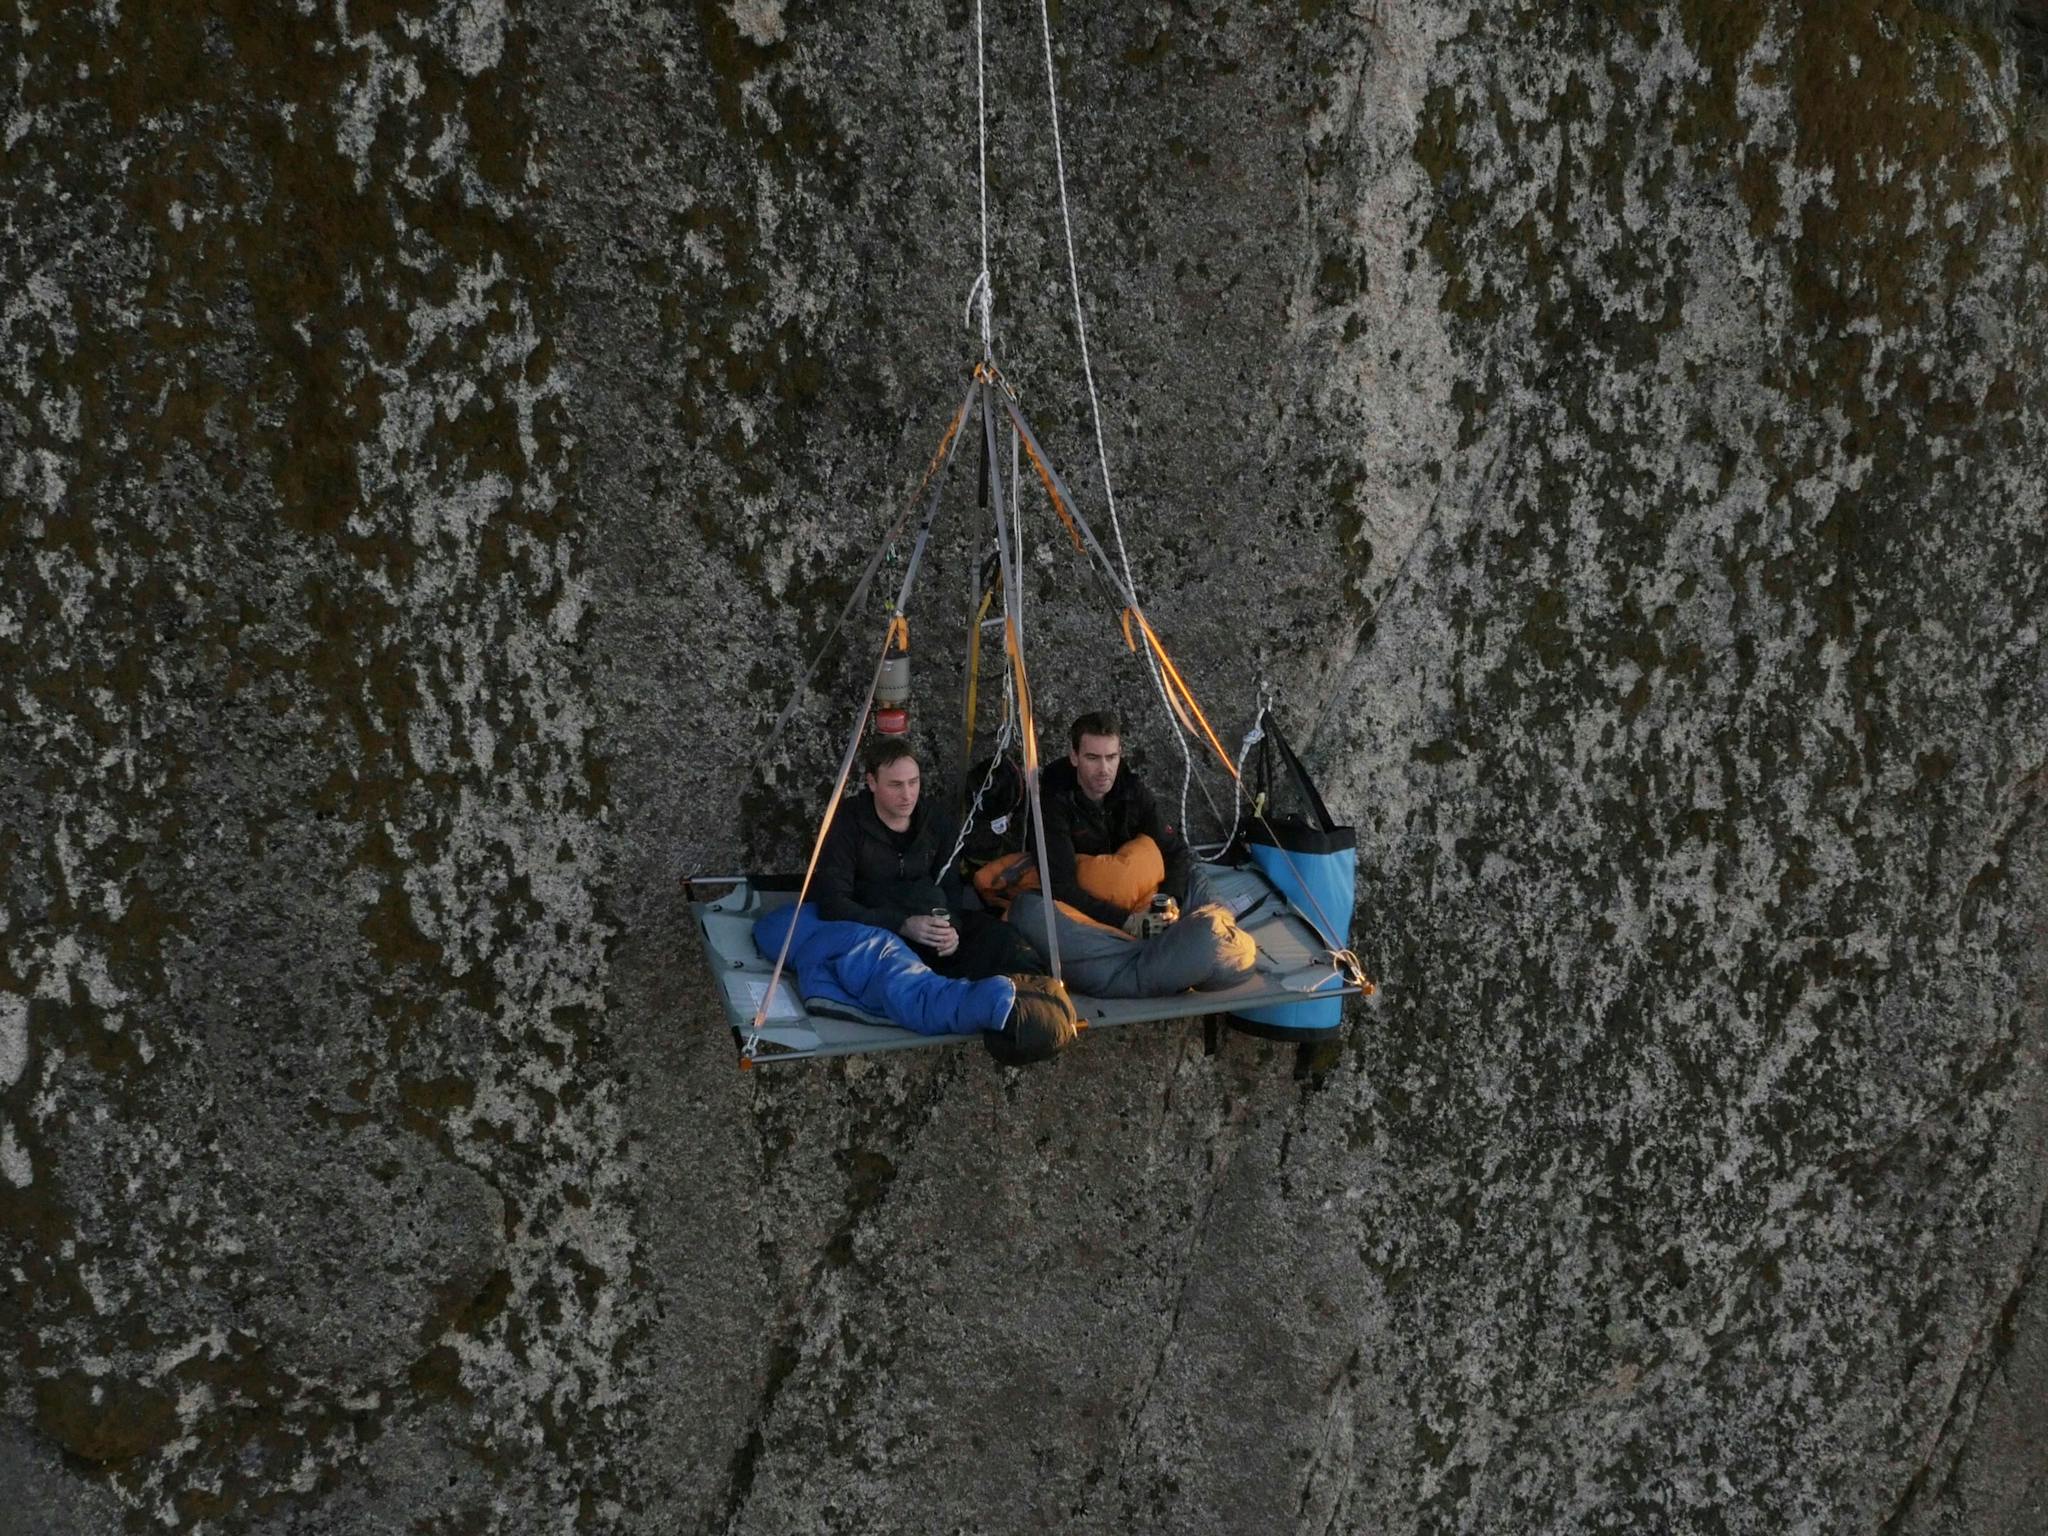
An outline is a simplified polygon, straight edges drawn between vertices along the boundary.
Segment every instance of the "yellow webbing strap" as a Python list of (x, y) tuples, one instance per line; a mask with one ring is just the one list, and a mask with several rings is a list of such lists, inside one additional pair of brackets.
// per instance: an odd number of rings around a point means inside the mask
[(979, 610), (971, 621), (968, 642), (968, 651), (963, 763), (971, 768), (978, 707), (978, 683), (981, 660), (981, 627), (993, 603), (995, 592), (991, 589), (983, 595)]
[(909, 649), (909, 632), (906, 618), (901, 613), (892, 615), (884, 647), (885, 654), (891, 648), (907, 653)]
[(1036, 853), (1035, 863), (1046, 900), (1045, 926), (1050, 974), (1054, 982), (1064, 988), (1055, 909), (1052, 904), (1052, 891), (1038, 791), (1040, 763), (1033, 702), (1019, 634), (1013, 614), (1005, 613), (1005, 644), (1016, 686), (1018, 715), (1021, 728), (1026, 788)]

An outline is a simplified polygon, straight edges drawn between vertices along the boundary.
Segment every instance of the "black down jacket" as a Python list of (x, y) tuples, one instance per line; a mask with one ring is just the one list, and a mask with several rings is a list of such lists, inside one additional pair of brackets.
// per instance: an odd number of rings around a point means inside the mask
[(918, 804), (905, 833), (893, 832), (879, 820), (870, 794), (863, 791), (846, 800), (833, 820), (822, 850), (813, 888), (820, 916), (823, 920), (859, 922), (898, 933), (906, 917), (960, 904), (957, 884), (941, 866), (953, 848), (957, 830), (951, 819), (924, 801)]
[(1055, 897), (1103, 923), (1118, 927), (1128, 914), (1080, 888), (1075, 856), (1113, 854), (1139, 834), (1150, 836), (1159, 848), (1165, 866), (1164, 893), (1185, 905), (1193, 857), (1182, 833), (1168, 822), (1143, 782), (1124, 763), (1101, 802), (1090, 801), (1080, 788), (1077, 771), (1070, 761), (1060, 760), (1041, 771), (1040, 790), (1048, 872)]

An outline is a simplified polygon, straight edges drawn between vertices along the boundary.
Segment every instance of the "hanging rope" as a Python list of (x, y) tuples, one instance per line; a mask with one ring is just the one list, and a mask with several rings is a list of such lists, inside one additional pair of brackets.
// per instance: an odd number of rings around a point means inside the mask
[[(1232, 774), (1232, 812), (1228, 831), (1221, 845), (1221, 851), (1226, 855), (1235, 838), (1243, 805), (1243, 773), (1245, 761), (1252, 747), (1264, 739), (1262, 723), (1272, 703), (1271, 692), (1262, 686), (1259, 691), (1258, 705), (1251, 728), (1243, 736)], [(1254, 802), (1253, 813), (1255, 817), (1262, 817), (1264, 808), (1263, 800)]]
[[(1080, 357), (1091, 408), (1091, 418), (1105, 494), (1105, 500), (1123, 576), (1123, 585), (1136, 607), (1135, 583), (1116, 507), (1097, 388), (1093, 379), (1066, 181), (1048, 0), (1040, 0), (1041, 26), (1058, 191)], [(1150, 654), (1146, 655), (1147, 668), (1168, 714), (1183, 761), (1183, 780), (1180, 799), (1180, 824), (1184, 832), (1187, 825), (1187, 798), (1193, 775), (1193, 759), (1164, 678)]]
[(978, 141), (979, 145), (980, 269), (967, 299), (967, 318), (971, 325), (978, 300), (979, 304), (979, 326), (985, 362), (993, 363), (992, 326), (993, 287), (990, 273), (987, 156), (987, 118), (985, 88), (983, 0), (975, 0), (975, 33)]

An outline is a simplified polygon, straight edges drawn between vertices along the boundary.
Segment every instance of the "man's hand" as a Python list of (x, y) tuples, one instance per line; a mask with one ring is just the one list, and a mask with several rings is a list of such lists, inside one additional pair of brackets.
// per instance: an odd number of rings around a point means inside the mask
[(1151, 907), (1131, 912), (1122, 925), (1124, 931), (1132, 937), (1143, 940), (1155, 937), (1179, 919), (1180, 913), (1177, 903), (1170, 898), (1155, 898)]
[(941, 956), (951, 955), (959, 946), (959, 936), (949, 918), (915, 914), (906, 918), (898, 930), (901, 935), (912, 942), (934, 950)]

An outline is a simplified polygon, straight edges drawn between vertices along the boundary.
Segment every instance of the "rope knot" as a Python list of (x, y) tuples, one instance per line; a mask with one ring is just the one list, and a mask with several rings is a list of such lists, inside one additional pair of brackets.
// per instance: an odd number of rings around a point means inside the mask
[(966, 300), (964, 322), (971, 327), (975, 324), (975, 311), (979, 306), (979, 331), (986, 355), (992, 355), (992, 307), (993, 293), (991, 275), (985, 266), (977, 276)]

